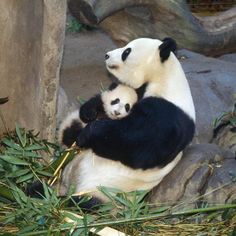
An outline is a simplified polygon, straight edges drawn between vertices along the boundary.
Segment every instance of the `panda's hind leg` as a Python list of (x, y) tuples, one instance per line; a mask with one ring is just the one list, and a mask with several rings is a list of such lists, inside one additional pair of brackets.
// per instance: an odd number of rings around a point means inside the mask
[(68, 206), (71, 207), (78, 205), (81, 209), (86, 210), (95, 210), (97, 209), (99, 205), (103, 203), (102, 200), (94, 196), (89, 197), (89, 199), (84, 198), (86, 197), (78, 196), (73, 196), (69, 199), (68, 204)]
[[(95, 210), (103, 202), (98, 197), (92, 196), (88, 198), (81, 196), (73, 196), (73, 195), (66, 201), (66, 205), (69, 207), (72, 207), (77, 205), (82, 209), (86, 211)], [(27, 186), (26, 193), (27, 196), (33, 198), (39, 198), (41, 199), (45, 197), (44, 189), (43, 184), (39, 181), (37, 181)], [(67, 198), (67, 196), (63, 195), (65, 196), (58, 196), (58, 198), (63, 199)]]

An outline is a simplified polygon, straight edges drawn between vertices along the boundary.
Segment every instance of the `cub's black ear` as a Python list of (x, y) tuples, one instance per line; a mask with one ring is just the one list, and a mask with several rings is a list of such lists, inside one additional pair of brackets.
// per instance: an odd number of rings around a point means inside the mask
[(174, 40), (171, 38), (165, 38), (164, 40), (163, 38), (163, 43), (159, 46), (160, 54), (161, 62), (163, 62), (168, 59), (169, 56), (171, 51), (174, 52), (175, 52), (177, 48), (177, 44), (176, 44), (175, 40)]
[(109, 88), (110, 91), (115, 89), (118, 85), (118, 84), (114, 82), (109, 86), (108, 90)]

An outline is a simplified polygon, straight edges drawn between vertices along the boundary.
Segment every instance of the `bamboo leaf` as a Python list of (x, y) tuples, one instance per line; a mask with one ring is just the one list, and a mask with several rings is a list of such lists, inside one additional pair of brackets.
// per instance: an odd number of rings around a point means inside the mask
[(5, 154), (9, 155), (13, 155), (22, 156), (23, 150), (17, 150), (10, 148), (9, 149), (5, 151)]
[(44, 196), (45, 194), (46, 199), (50, 199), (50, 196), (49, 189), (45, 182), (43, 182)]
[(5, 155), (0, 155), (0, 159), (1, 159), (9, 163), (17, 165), (29, 165), (29, 163), (19, 158), (11, 156)]
[(22, 236), (26, 233), (29, 233), (35, 230), (36, 228), (37, 230), (38, 225), (31, 225), (27, 227), (25, 227), (18, 232), (17, 235), (22, 235)]
[(24, 154), (25, 157), (39, 158), (40, 158), (43, 156), (39, 154), (31, 151), (25, 151)]
[(41, 170), (36, 170), (36, 173), (40, 174), (44, 176), (51, 177), (53, 176), (53, 174), (49, 172)]
[(38, 144), (33, 144), (29, 146), (24, 149), (26, 151), (30, 151), (43, 150), (46, 148)]
[(19, 170), (12, 173), (7, 174), (6, 177), (17, 177), (22, 176), (30, 172), (30, 169), (22, 169), (24, 170)]
[(33, 178), (34, 177), (33, 173), (28, 173), (30, 174), (27, 174), (23, 176), (21, 176), (21, 177), (17, 179), (16, 183), (20, 183), (28, 181), (28, 180)]
[(26, 143), (26, 134), (25, 132), (23, 136), (22, 134), (22, 130), (21, 132), (20, 128), (18, 124), (16, 124), (16, 132), (17, 136), (19, 139), (22, 146), (23, 147), (25, 147)]
[(53, 161), (50, 165), (45, 168), (45, 171), (47, 171), (51, 173), (55, 173), (54, 172), (57, 168), (61, 164), (68, 152), (69, 152), (69, 154), (66, 160), (62, 166), (61, 168), (63, 169), (63, 167), (67, 164), (75, 157), (77, 153), (76, 150), (69, 150), (71, 151), (66, 151), (57, 159)]
[(14, 201), (14, 197), (12, 193), (12, 191), (9, 187), (2, 185), (0, 185), (0, 196), (12, 201)]
[(21, 146), (20, 148), (20, 145), (15, 143), (8, 139), (4, 138), (2, 140), (3, 143), (12, 148), (16, 150), (23, 150)]

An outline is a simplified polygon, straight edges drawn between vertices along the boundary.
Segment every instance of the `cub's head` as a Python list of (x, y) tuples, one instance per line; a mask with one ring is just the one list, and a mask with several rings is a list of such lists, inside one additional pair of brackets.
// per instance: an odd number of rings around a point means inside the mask
[(162, 73), (163, 69), (167, 70), (171, 70), (171, 65), (167, 66), (169, 67), (164, 66), (170, 57), (175, 57), (172, 52), (176, 50), (176, 44), (174, 40), (170, 38), (164, 38), (163, 42), (157, 39), (145, 38), (140, 38), (132, 41), (125, 46), (126, 47), (116, 49), (112, 51), (107, 52), (105, 56), (106, 62), (106, 66), (109, 72), (115, 76), (118, 80), (134, 88), (137, 88), (143, 85), (143, 84), (152, 80), (153, 73)]
[(104, 109), (107, 116), (112, 119), (120, 119), (128, 115), (131, 109), (138, 99), (137, 94), (135, 90), (127, 86), (123, 85), (117, 85), (116, 87), (111, 90), (104, 91), (101, 95), (102, 100)]

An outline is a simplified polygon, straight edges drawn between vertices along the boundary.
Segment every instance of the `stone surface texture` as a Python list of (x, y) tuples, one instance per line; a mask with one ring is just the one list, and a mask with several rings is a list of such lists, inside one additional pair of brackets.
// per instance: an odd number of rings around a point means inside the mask
[(173, 204), (177, 202), (200, 204), (203, 202), (219, 203), (230, 202), (236, 198), (236, 184), (232, 181), (233, 173), (235, 174), (236, 161), (233, 153), (222, 149), (214, 144), (195, 144), (186, 149), (182, 159), (170, 174), (164, 178), (164, 180), (152, 191), (151, 200), (156, 203), (167, 202)]
[(54, 136), (56, 124), (55, 120), (57, 95), (59, 82), (59, 74), (64, 38), (66, 11), (66, 0), (40, 0), (36, 1), (26, 0), (2, 0), (0, 3), (1, 14), (0, 15), (0, 30), (1, 34), (0, 43), (0, 97), (9, 97), (9, 102), (1, 106), (1, 116), (6, 122), (0, 121), (0, 133), (5, 132), (6, 128), (10, 130), (14, 129), (16, 121), (24, 128), (40, 131), (41, 137), (52, 140)]

